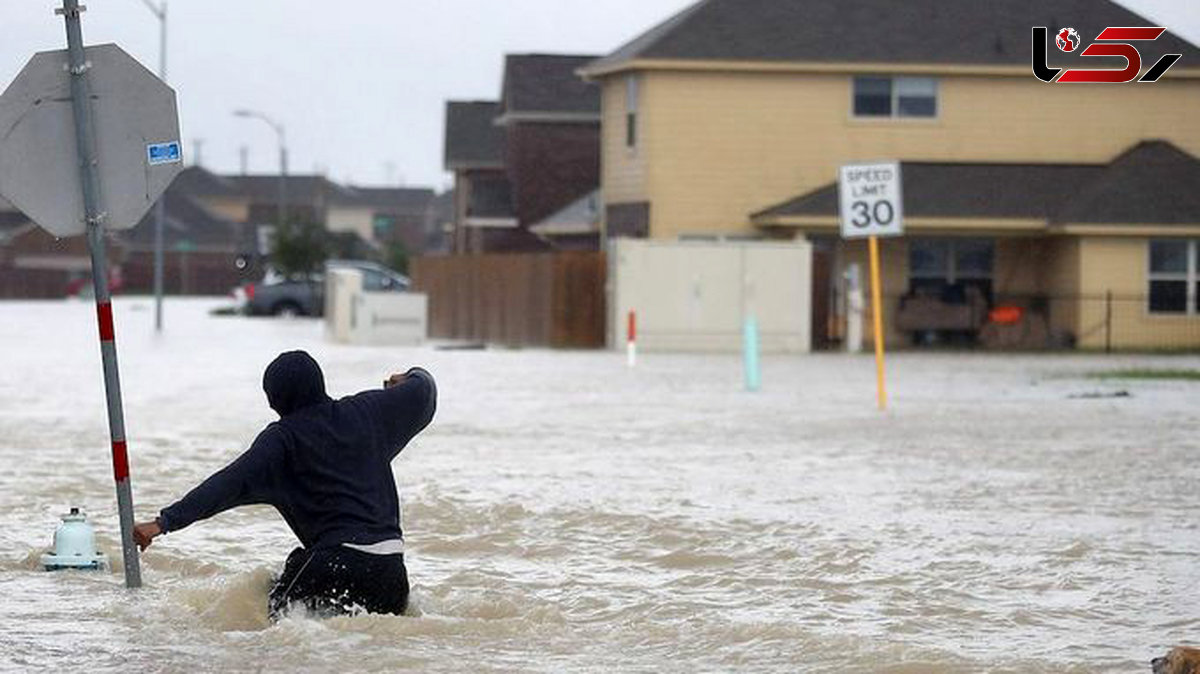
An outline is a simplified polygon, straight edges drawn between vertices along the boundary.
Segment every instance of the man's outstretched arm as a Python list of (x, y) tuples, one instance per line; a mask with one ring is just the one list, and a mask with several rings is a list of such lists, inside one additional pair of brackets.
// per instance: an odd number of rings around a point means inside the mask
[(391, 447), (391, 458), (395, 457), (411, 439), (431, 423), (437, 407), (437, 389), (433, 376), (423, 368), (415, 367), (402, 374), (394, 374), (384, 382), (384, 391), (371, 394), (377, 404), (381, 424), (386, 430)]
[(283, 449), (280, 431), (272, 425), (262, 432), (247, 451), (226, 467), (211, 476), (175, 503), (163, 509), (155, 520), (138, 524), (134, 528), (135, 541), (143, 551), (161, 534), (182, 529), (192, 524), (238, 506), (269, 502), (272, 492), (274, 468)]

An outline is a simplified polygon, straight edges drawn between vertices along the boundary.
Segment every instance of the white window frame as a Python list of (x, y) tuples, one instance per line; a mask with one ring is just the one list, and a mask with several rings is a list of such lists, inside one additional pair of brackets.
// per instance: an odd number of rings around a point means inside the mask
[[(850, 97), (850, 111), (852, 119), (865, 121), (876, 120), (934, 121), (939, 119), (941, 111), (940, 90), (940, 82), (937, 77), (927, 76), (902, 76), (860, 74), (851, 76)], [(891, 82), (890, 91), (891, 97), (889, 115), (861, 115), (856, 112), (857, 91), (856, 86), (857, 79), (886, 79)], [(899, 106), (900, 94), (899, 82), (902, 80), (926, 80), (932, 82), (933, 88), (934, 111), (932, 115), (928, 116), (901, 115)]]
[[(1148, 240), (1146, 250), (1147, 273), (1146, 290), (1146, 310), (1150, 315), (1167, 317), (1200, 316), (1200, 307), (1196, 306), (1200, 300), (1197, 296), (1197, 286), (1200, 282), (1200, 239), (1160, 238)], [(1186, 285), (1186, 303), (1184, 312), (1166, 311), (1156, 311), (1151, 308), (1152, 283), (1156, 281), (1183, 281)], [(1183, 243), (1187, 248), (1187, 269), (1182, 272), (1156, 272), (1153, 268), (1152, 249), (1155, 242), (1174, 242)]]

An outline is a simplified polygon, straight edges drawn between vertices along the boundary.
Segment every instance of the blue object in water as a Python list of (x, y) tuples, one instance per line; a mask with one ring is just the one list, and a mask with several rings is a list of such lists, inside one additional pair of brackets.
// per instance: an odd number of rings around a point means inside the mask
[(746, 389), (751, 392), (758, 392), (761, 387), (761, 379), (759, 349), (759, 332), (757, 322), (754, 317), (749, 317), (745, 320), (743, 335), (743, 348)]
[(62, 523), (54, 533), (54, 550), (42, 556), (41, 561), (47, 571), (67, 569), (94, 570), (108, 570), (108, 561), (106, 555), (96, 549), (94, 529), (79, 508), (73, 507), (69, 513), (62, 516)]

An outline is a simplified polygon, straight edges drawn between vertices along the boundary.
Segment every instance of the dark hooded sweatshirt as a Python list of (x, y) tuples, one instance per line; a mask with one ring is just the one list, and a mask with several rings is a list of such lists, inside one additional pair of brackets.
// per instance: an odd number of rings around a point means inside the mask
[(325, 548), (345, 543), (366, 544), (401, 538), (399, 498), (390, 463), (415, 435), (431, 422), (436, 406), (436, 388), (431, 374), (414, 367), (400, 386), (368, 391), (335, 401), (327, 396), (320, 366), (305, 352), (289, 352), (278, 357), (265, 371), (263, 385), (271, 406), (282, 418), (264, 429), (245, 453), (172, 505), (162, 510), (158, 521), (164, 532), (176, 531), (237, 506), (266, 503), (276, 508), (306, 549)]

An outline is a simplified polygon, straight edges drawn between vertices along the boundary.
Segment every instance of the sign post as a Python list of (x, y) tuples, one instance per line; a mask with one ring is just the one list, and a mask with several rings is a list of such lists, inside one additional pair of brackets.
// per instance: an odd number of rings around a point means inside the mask
[(85, 221), (90, 252), (109, 420), (114, 476), (116, 487), (127, 588), (141, 587), (140, 561), (132, 539), (134, 520), (118, 363), (115, 347), (115, 331), (108, 280), (104, 224), (105, 216), (100, 199), (98, 169), (95, 154), (94, 131), (90, 108), (87, 73), (90, 67), (85, 58), (78, 0), (63, 0), (62, 14), (65, 20), (68, 43), (70, 84), (76, 138), (81, 176)]
[(870, 263), (873, 326), (877, 377), (877, 400), (880, 411), (886, 409), (887, 401), (881, 267), (878, 238), (903, 236), (903, 205), (900, 164), (896, 161), (887, 163), (853, 164), (841, 167), (839, 178), (839, 195), (842, 235), (844, 239), (868, 239)]
[(134, 227), (182, 168), (175, 93), (116, 45), (83, 46), (79, 0), (64, 0), (56, 12), (64, 17), (68, 50), (37, 53), (0, 97), (0, 193), (44, 229), (57, 237), (86, 235), (90, 252), (109, 424), (113, 468), (119, 514), (126, 586), (133, 589), (142, 586), (139, 559), (133, 539), (133, 504), (107, 262), (106, 231)]

